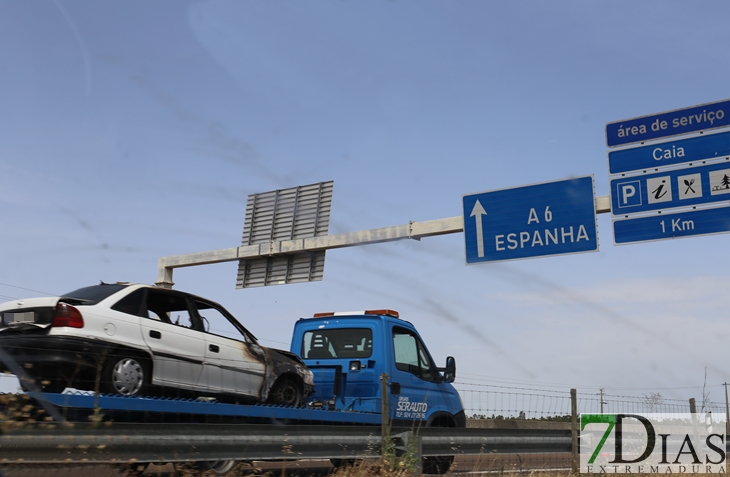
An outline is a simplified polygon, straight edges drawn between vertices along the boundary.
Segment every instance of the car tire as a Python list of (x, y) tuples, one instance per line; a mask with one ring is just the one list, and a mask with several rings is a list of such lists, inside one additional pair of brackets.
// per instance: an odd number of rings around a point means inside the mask
[(103, 371), (101, 387), (104, 393), (113, 395), (132, 396), (136, 396), (143, 395), (146, 391), (146, 385), (148, 377), (147, 367), (145, 361), (137, 357), (125, 356), (117, 356), (108, 360)]
[(298, 379), (290, 376), (284, 376), (279, 378), (269, 392), (268, 403), (271, 404), (295, 407), (302, 406), (304, 398), (301, 384)]

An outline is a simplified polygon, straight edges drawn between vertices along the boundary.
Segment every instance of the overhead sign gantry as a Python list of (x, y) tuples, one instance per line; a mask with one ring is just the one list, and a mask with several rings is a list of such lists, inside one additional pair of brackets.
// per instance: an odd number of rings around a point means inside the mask
[[(309, 234), (305, 236), (282, 237), (273, 233), (270, 238), (257, 238), (255, 243), (246, 243), (246, 231), (242, 246), (202, 252), (162, 257), (158, 261), (158, 273), (156, 285), (172, 289), (174, 268), (238, 261), (239, 265), (250, 261), (263, 259), (265, 263), (273, 264), (288, 260), (293, 256), (301, 256), (332, 249), (380, 243), (406, 239), (420, 240), (420, 238), (464, 232), (464, 221), (462, 215), (448, 218), (418, 222), (412, 221), (401, 225), (330, 235), (322, 235)], [(287, 280), (287, 274), (281, 273), (278, 280), (261, 278), (259, 286), (263, 286), (312, 281), (303, 279), (304, 273), (297, 276), (297, 280)], [(595, 213), (605, 213), (610, 211), (609, 197), (603, 196), (591, 201), (586, 198), (588, 206), (595, 208)], [(321, 280), (323, 275), (314, 269), (313, 279)], [(246, 280), (241, 275), (240, 265), (237, 285), (240, 289), (241, 280)], [(315, 184), (301, 187), (307, 188), (320, 185)], [(250, 205), (254, 196), (259, 194), (255, 194), (249, 197)], [(574, 239), (579, 231), (575, 230)], [(244, 231), (249, 230), (245, 224)], [(258, 270), (266, 270), (265, 266)]]
[(157, 286), (172, 287), (174, 268), (233, 261), (239, 261), (238, 288), (322, 280), (325, 250), (464, 232), (467, 264), (597, 251), (598, 241), (595, 214), (611, 212), (613, 216), (614, 243), (621, 244), (730, 232), (730, 103), (730, 99), (611, 123), (605, 126), (611, 196), (595, 197), (593, 176), (583, 177), (466, 195), (462, 197), (462, 216), (333, 235), (327, 235), (332, 182), (250, 195), (242, 245), (238, 247), (159, 258)]

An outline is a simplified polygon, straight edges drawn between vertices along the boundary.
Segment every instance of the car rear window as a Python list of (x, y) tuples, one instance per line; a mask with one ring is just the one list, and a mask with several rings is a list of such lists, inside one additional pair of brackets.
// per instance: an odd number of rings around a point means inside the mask
[(80, 300), (86, 305), (93, 305), (101, 301), (119, 291), (130, 285), (124, 284), (101, 284), (99, 285), (91, 286), (78, 289), (62, 295), (61, 296), (65, 298), (72, 298)]
[(315, 331), (308, 331), (304, 333), (302, 345), (302, 352), (301, 356), (307, 359), (352, 358), (366, 358), (372, 356), (372, 330), (368, 328), (344, 328), (340, 329), (318, 329)]

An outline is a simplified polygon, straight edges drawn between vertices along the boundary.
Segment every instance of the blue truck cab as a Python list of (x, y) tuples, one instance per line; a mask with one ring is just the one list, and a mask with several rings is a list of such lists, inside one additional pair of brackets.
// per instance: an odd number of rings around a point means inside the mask
[(466, 420), (461, 399), (452, 384), (455, 378), (455, 359), (448, 356), (444, 369), (437, 367), (416, 329), (410, 322), (399, 319), (398, 313), (391, 310), (369, 310), (360, 312), (320, 313), (311, 318), (302, 318), (296, 322), (292, 338), (291, 351), (301, 357), (314, 374), (314, 393), (309, 399), (314, 403), (333, 410), (382, 413), (382, 394), (381, 375), (388, 374), (388, 391), (389, 416), (392, 424), (399, 427), (427, 426), (442, 427), (465, 427)]

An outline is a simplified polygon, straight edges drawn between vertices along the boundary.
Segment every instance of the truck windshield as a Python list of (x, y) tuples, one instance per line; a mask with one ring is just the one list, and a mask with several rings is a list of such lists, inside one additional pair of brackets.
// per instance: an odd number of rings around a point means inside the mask
[(372, 330), (368, 328), (341, 328), (339, 329), (321, 329), (305, 332), (303, 339), (301, 356), (305, 359), (351, 358), (369, 358), (372, 354)]

